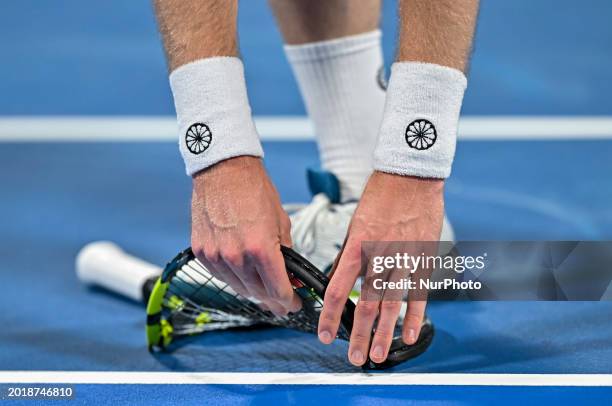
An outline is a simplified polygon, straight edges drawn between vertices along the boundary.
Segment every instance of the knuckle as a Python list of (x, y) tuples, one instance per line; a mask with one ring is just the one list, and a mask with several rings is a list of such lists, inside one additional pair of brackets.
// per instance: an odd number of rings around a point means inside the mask
[(247, 243), (245, 247), (245, 251), (248, 256), (255, 258), (261, 258), (265, 255), (266, 251), (266, 250), (263, 245), (258, 241), (252, 241), (254, 242)]
[(350, 339), (351, 343), (356, 344), (360, 344), (369, 343), (371, 337), (370, 332), (371, 331), (362, 331), (355, 329), (354, 331), (353, 329)]
[(278, 300), (284, 303), (290, 303), (293, 297), (293, 291), (289, 289), (290, 290), (284, 290), (279, 293), (277, 297), (278, 297)]
[(319, 317), (319, 323), (320, 327), (325, 326), (335, 326), (339, 323), (340, 317), (339, 315), (338, 315), (332, 310), (324, 307), (324, 308)]
[(276, 286), (272, 289), (271, 295), (273, 298), (282, 303), (287, 303), (291, 301), (293, 297), (293, 290), (289, 288), (290, 289), (284, 289), (280, 287)]
[(343, 304), (347, 299), (346, 295), (338, 288), (332, 286), (328, 289), (326, 291), (324, 296), (324, 300), (326, 304), (336, 307)]
[(330, 307), (326, 304), (324, 304), (320, 315), (319, 316), (319, 327), (337, 328), (340, 322), (341, 313)]
[(204, 249), (202, 245), (192, 241), (191, 246), (192, 244), (192, 251), (195, 257), (199, 259), (205, 258), (205, 256)]
[(381, 314), (383, 312), (395, 313), (399, 313), (399, 312), (401, 308), (402, 302), (398, 301), (393, 301), (383, 300), (380, 305), (381, 310)]
[(208, 246), (203, 249), (204, 256), (208, 261), (212, 263), (216, 263), (219, 262), (220, 256), (219, 251), (216, 247), (212, 246)]
[(420, 326), (422, 321), (422, 315), (418, 314), (411, 313), (407, 313), (405, 317), (404, 324), (407, 324)]
[(384, 342), (386, 342), (390, 341), (393, 337), (393, 329), (390, 329), (382, 328), (380, 329), (376, 329), (375, 333), (374, 334), (375, 338)]
[(232, 267), (241, 267), (243, 263), (243, 258), (241, 253), (238, 249), (227, 248), (222, 250), (220, 254), (224, 261), (225, 262)]
[(378, 302), (370, 301), (360, 301), (357, 306), (357, 310), (359, 317), (364, 317), (369, 319), (373, 318), (378, 314), (379, 304)]
[(336, 328), (339, 328), (339, 322), (333, 314), (327, 313), (327, 314), (322, 312), (320, 316), (319, 317), (319, 330), (325, 329), (326, 330), (332, 330)]

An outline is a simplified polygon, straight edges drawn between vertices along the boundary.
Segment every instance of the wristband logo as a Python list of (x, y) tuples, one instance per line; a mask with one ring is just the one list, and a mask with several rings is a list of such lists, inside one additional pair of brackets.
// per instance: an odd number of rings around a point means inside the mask
[(187, 129), (185, 137), (186, 145), (190, 152), (197, 155), (205, 151), (209, 147), (212, 140), (212, 133), (207, 125), (202, 123), (194, 123)]
[(425, 119), (416, 119), (407, 126), (405, 137), (407, 144), (412, 148), (419, 150), (425, 150), (433, 146), (437, 138), (437, 132), (434, 125), (429, 121)]

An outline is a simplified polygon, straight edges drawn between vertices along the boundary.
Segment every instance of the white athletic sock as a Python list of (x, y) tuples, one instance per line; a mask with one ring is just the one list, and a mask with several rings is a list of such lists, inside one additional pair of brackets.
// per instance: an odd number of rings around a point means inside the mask
[(313, 122), (316, 133), (323, 168), (332, 172), (339, 178), (341, 186), (341, 197), (343, 201), (358, 199), (368, 178), (372, 171), (372, 157), (383, 112), (385, 99), (383, 62), (381, 42), (381, 32), (377, 31), (320, 42), (298, 45), (286, 45), (285, 50), (297, 81), (309, 115)]

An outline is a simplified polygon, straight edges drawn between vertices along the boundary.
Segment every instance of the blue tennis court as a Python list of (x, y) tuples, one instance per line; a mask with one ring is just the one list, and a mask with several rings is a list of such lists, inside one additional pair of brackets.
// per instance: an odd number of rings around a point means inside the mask
[[(253, 404), (336, 402), (357, 404), (574, 403), (608, 404), (612, 396), (612, 302), (431, 302), (428, 312), (437, 328), (432, 347), (423, 355), (389, 371), (369, 377), (347, 363), (345, 342), (324, 347), (311, 335), (279, 328), (213, 332), (188, 340), (171, 353), (149, 354), (144, 335), (144, 307), (100, 289), (84, 287), (75, 276), (74, 259), (81, 246), (93, 240), (112, 240), (139, 257), (161, 265), (189, 243), (191, 185), (172, 134), (148, 141), (147, 131), (157, 131), (152, 123), (122, 140), (76, 122), (64, 138), (52, 118), (86, 118), (85, 123), (113, 123), (116, 117), (171, 120), (173, 109), (163, 57), (148, 1), (90, 3), (66, 0), (50, 3), (10, 0), (0, 5), (0, 40), (5, 62), (0, 67), (0, 186), (0, 271), (6, 288), (1, 297), (0, 383), (26, 384), (19, 371), (30, 371), (42, 385), (60, 381), (73, 386), (78, 403)], [(612, 6), (606, 1), (483, 2), (463, 115), (472, 123), (459, 143), (453, 173), (446, 186), (447, 211), (458, 240), (612, 240), (612, 133), (611, 104), (612, 29), (607, 22)], [(275, 122), (305, 114), (269, 10), (263, 1), (241, 2), (242, 47), (254, 114)], [(262, 131), (267, 166), (284, 202), (308, 202), (305, 169), (318, 163), (315, 140), (284, 123), (273, 137)], [(394, 1), (384, 5), (385, 50), (387, 63), (392, 60), (395, 26)], [(530, 118), (556, 124), (563, 136), (554, 137), (555, 126), (543, 129), (534, 140), (519, 124), (532, 125)], [(517, 120), (516, 136), (494, 126), (500, 116)], [(34, 127), (12, 126), (32, 118), (43, 119)], [(381, 381), (380, 374), (389, 374), (390, 384)], [(167, 385), (150, 383), (168, 377)]]

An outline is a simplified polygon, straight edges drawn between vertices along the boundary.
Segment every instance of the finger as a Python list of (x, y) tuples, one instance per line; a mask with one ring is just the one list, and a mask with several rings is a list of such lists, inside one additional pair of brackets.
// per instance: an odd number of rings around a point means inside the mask
[(232, 271), (220, 261), (220, 257), (215, 250), (209, 248), (206, 253), (202, 253), (196, 256), (201, 263), (212, 276), (228, 285), (237, 293), (248, 298), (248, 291), (240, 279), (236, 277)]
[(225, 262), (219, 262), (214, 265), (221, 279), (234, 289), (238, 293), (243, 296), (250, 299), (263, 309), (270, 311), (278, 316), (282, 316), (286, 314), (284, 308), (269, 298), (261, 280), (253, 265), (243, 261), (241, 262), (234, 260), (227, 261), (227, 258), (232, 258), (226, 255)]
[(256, 270), (263, 283), (265, 289), (269, 298), (284, 308), (284, 316), (289, 312), (296, 312), (300, 310), (302, 305), (300, 299), (294, 291), (287, 274), (283, 257), (279, 245), (270, 250), (265, 250), (250, 251), (250, 255)]
[[(276, 298), (277, 293), (275, 293), (270, 289), (266, 288), (267, 299), (268, 297), (267, 303), (272, 303), (275, 308), (274, 314), (281, 317), (285, 316), (289, 313), (293, 313), (297, 312), (301, 309), (302, 305), (301, 299), (294, 293), (293, 288), (289, 282), (289, 285), (293, 293), (291, 301), (289, 305), (286, 304), (286, 301), (281, 301)], [(258, 266), (258, 271), (260, 275), (265, 273), (264, 269), (260, 269)]]
[(258, 305), (263, 305), (261, 307), (272, 312), (272, 313), (278, 317), (283, 317), (287, 315), (287, 311), (282, 305), (272, 298), (270, 296), (264, 285), (255, 261), (247, 257), (245, 261), (246, 266), (250, 269), (252, 273), (252, 277), (258, 279), (257, 285), (259, 286), (256, 298)]
[(215, 246), (211, 245), (205, 246), (207, 247), (195, 246), (192, 241), (194, 255), (195, 255), (198, 260), (206, 269), (211, 275), (220, 281), (227, 284), (235, 290), (239, 294), (248, 298), (248, 291), (242, 282), (226, 267), (220, 264), (220, 257), (219, 252)]
[(341, 318), (346, 302), (353, 287), (356, 279), (360, 271), (360, 242), (352, 243), (348, 242), (345, 247), (342, 253), (342, 257), (338, 260), (338, 267), (334, 272), (329, 284), (325, 292), (324, 299), (323, 308), (319, 318), (318, 335), (321, 342), (325, 344), (330, 344), (336, 337)]
[(348, 353), (350, 362), (356, 366), (361, 366), (366, 362), (368, 351), (369, 351), (371, 335), (374, 322), (378, 314), (380, 302), (376, 301), (366, 301), (360, 300), (356, 307), (354, 321), (350, 339), (349, 351)]
[(269, 299), (260, 302), (259, 304), (263, 305), (262, 308), (267, 306), (267, 310), (271, 311), (275, 316), (279, 317), (283, 317), (287, 316), (287, 310), (277, 302), (273, 300)]
[(402, 333), (403, 341), (407, 344), (412, 345), (417, 341), (421, 328), (427, 302), (422, 300), (409, 300), (408, 303), (403, 325)]
[(383, 301), (380, 306), (379, 313), (380, 313), (377, 324), (375, 333), (373, 337), (370, 352), (370, 357), (374, 362), (381, 363), (386, 359), (394, 336), (395, 327), (397, 323), (402, 303), (399, 301)]
[[(230, 286), (235, 292), (244, 297), (252, 300), (263, 309), (270, 311), (278, 316), (284, 316), (287, 312), (284, 307), (269, 298), (258, 273), (254, 270), (252, 263), (247, 266), (244, 261), (241, 262), (230, 254), (226, 253), (220, 256), (215, 255), (212, 251), (208, 251), (210, 257), (217, 260), (213, 263), (202, 253), (197, 259), (213, 277), (221, 282)], [(223, 260), (219, 259), (223, 256)]]
[(250, 261), (246, 261), (244, 267), (239, 270), (234, 270), (234, 274), (241, 278), (242, 278), (243, 283), (247, 284), (246, 287), (248, 291), (247, 296), (259, 306), (270, 311), (277, 316), (282, 317), (287, 313), (283, 306), (282, 306), (270, 298), (256, 269)]
[(248, 297), (256, 299), (258, 301), (269, 302), (269, 298), (265, 288), (254, 264), (250, 260), (246, 259), (242, 267), (231, 269), (231, 272), (242, 281), (248, 292)]
[(228, 269), (224, 267), (217, 264), (213, 264), (204, 257), (198, 258), (198, 260), (210, 274), (215, 278), (224, 283), (228, 285), (237, 293), (242, 296), (247, 297), (249, 295), (248, 291), (242, 282)]

